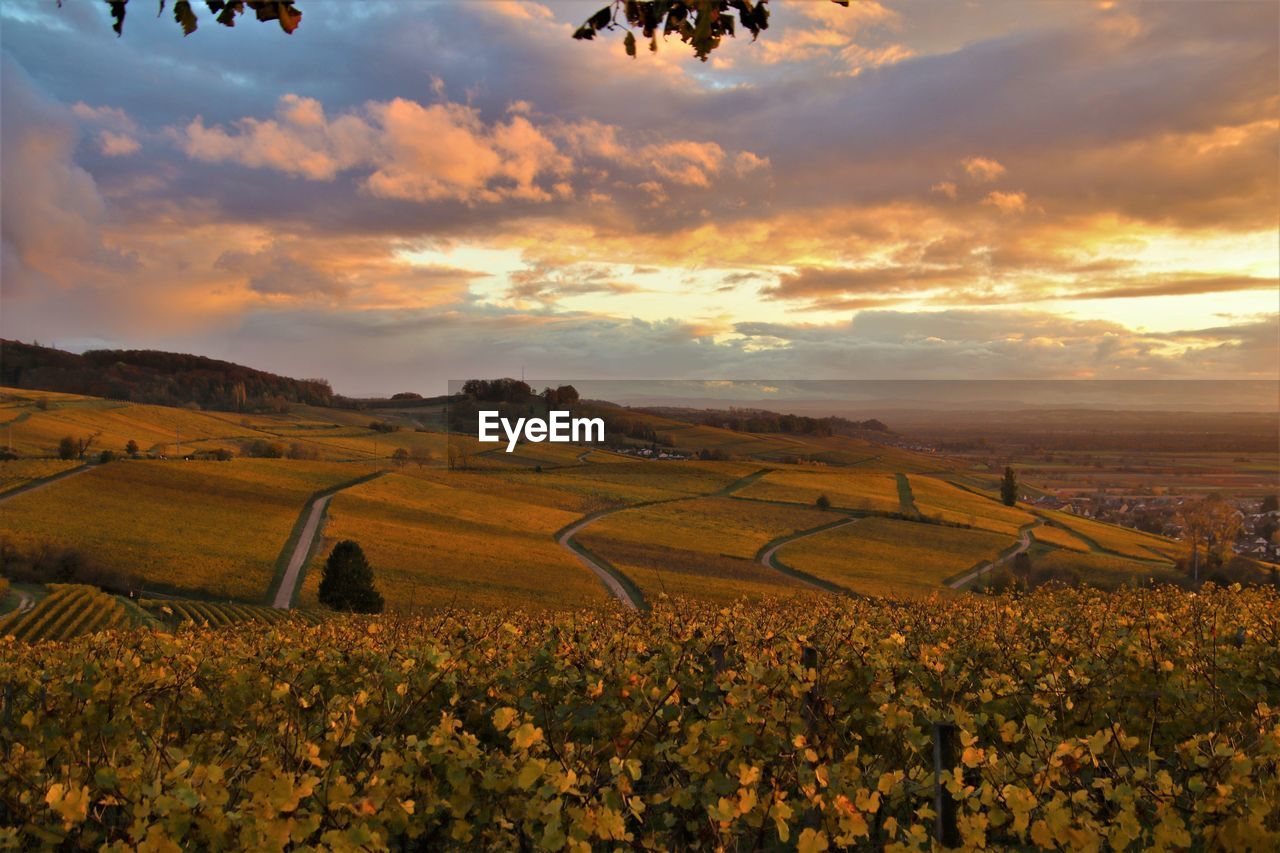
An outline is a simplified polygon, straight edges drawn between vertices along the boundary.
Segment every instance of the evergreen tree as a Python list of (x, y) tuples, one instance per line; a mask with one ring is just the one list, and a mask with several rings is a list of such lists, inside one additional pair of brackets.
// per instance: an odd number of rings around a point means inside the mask
[(1000, 490), (1002, 502), (1007, 506), (1015, 506), (1017, 502), (1018, 486), (1016, 475), (1012, 468), (1007, 466), (1000, 484)]
[(320, 602), (331, 609), (364, 613), (377, 613), (383, 610), (384, 600), (374, 587), (372, 570), (359, 544), (351, 540), (343, 540), (335, 545), (325, 564), (318, 594)]

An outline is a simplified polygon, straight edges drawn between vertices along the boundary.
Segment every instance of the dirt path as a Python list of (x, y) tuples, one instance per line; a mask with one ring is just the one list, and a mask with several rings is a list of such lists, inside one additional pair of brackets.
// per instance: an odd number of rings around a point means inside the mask
[(571, 541), (573, 536), (594, 522), (613, 513), (630, 507), (622, 507), (617, 509), (587, 517), (562, 530), (556, 537), (557, 543), (571, 552), (602, 581), (611, 594), (631, 610), (639, 610), (641, 604), (611, 570), (600, 563), (584, 549)]
[(1030, 525), (1020, 531), (1018, 545), (1013, 551), (995, 560), (985, 564), (946, 584), (950, 588), (958, 590), (963, 588), (977, 579), (1013, 559), (1020, 553), (1024, 552), (1030, 547), (1032, 540), (1032, 531), (1037, 525)]
[(330, 501), (339, 492), (366, 483), (387, 473), (386, 471), (379, 471), (339, 485), (313, 498), (303, 511), (306, 520), (298, 536), (279, 584), (270, 605), (277, 609), (290, 609), (304, 568), (313, 548)]
[(46, 487), (60, 480), (86, 472), (96, 466), (87, 463), (78, 467), (63, 471), (45, 478), (38, 479), (4, 493), (0, 494), (0, 503), (21, 495)]
[(826, 525), (795, 535), (784, 538), (765, 548), (759, 555), (758, 562), (765, 568), (781, 572), (800, 581), (808, 586), (821, 591), (847, 593), (848, 591), (839, 586), (786, 566), (774, 560), (776, 553), (783, 547), (804, 538), (838, 529), (857, 522), (860, 518), (849, 518), (849, 519)]
[(311, 551), (324, 514), (333, 495), (327, 495), (316, 499), (310, 504), (306, 523), (291, 555), (280, 585), (271, 605), (277, 609), (290, 609), (301, 571)]

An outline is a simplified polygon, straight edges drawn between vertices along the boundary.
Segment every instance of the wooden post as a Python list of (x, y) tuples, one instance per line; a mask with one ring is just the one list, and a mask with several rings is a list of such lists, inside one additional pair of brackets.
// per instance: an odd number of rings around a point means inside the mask
[(959, 846), (960, 841), (957, 820), (957, 801), (947, 792), (943, 779), (943, 773), (950, 774), (957, 763), (956, 737), (957, 729), (953, 723), (935, 722), (932, 728), (935, 771), (935, 788), (934, 809), (936, 814), (934, 838), (942, 847), (951, 848)]
[(718, 675), (726, 669), (725, 652), (725, 646), (720, 643), (714, 643), (708, 646), (708, 654), (711, 660), (713, 673)]

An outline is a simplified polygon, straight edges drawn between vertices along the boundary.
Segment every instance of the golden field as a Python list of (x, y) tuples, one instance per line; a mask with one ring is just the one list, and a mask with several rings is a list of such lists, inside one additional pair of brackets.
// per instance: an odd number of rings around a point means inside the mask
[(301, 606), (314, 606), (324, 561), (333, 544), (345, 538), (359, 541), (374, 570), (377, 585), (389, 608), (399, 610), (456, 605), (500, 608), (569, 607), (606, 602), (608, 595), (602, 584), (576, 557), (553, 541), (552, 534), (580, 517), (578, 496), (535, 487), (514, 489), (505, 479), (485, 473), (435, 472), (412, 476), (392, 473), (337, 494), (330, 503), (323, 543), (308, 566), (299, 598)]
[(909, 480), (916, 507), (923, 516), (1009, 535), (1016, 535), (1021, 527), (1033, 523), (1036, 519), (1024, 510), (1014, 507), (1009, 507), (936, 478), (912, 475)]
[(964, 529), (882, 518), (866, 518), (845, 526), (801, 539), (783, 546), (777, 554), (777, 559), (787, 566), (862, 594), (877, 595), (925, 595), (944, 591), (943, 581), (984, 561), (992, 560), (1016, 542), (1012, 537), (985, 531)]
[(1045, 523), (1033, 528), (1032, 535), (1035, 541), (1051, 546), (1077, 552), (1088, 552), (1092, 550), (1088, 543), (1076, 536), (1068, 530)]
[(804, 588), (799, 582), (755, 562), (756, 553), (772, 540), (833, 521), (832, 514), (806, 507), (791, 507), (718, 497), (703, 497), (625, 510), (603, 517), (578, 534), (576, 540), (626, 574), (648, 598), (660, 593), (720, 600), (767, 595)]
[(1143, 560), (1170, 561), (1186, 554), (1188, 549), (1181, 543), (1141, 531), (1110, 524), (1059, 511), (1046, 510), (1043, 515), (1103, 549), (1127, 557)]
[(820, 495), (826, 495), (834, 508), (886, 512), (902, 512), (895, 474), (873, 471), (788, 466), (784, 469), (770, 472), (759, 480), (743, 488), (738, 494), (747, 498), (813, 505)]
[(1118, 586), (1142, 584), (1153, 579), (1157, 582), (1176, 582), (1183, 577), (1170, 565), (1162, 565), (1126, 559), (1107, 554), (1070, 552), (1058, 550), (1034, 555), (1032, 559), (1033, 570), (1052, 574), (1056, 577), (1069, 579), (1073, 577), (1084, 583), (1101, 588), (1114, 588)]
[(285, 460), (239, 459), (227, 462), (124, 460), (107, 464), (44, 488), (10, 498), (0, 512), (0, 534), (21, 545), (48, 543), (76, 548), (98, 564), (156, 587), (200, 590), (217, 596), (253, 601), (265, 596), (277, 558), (308, 498), (315, 492), (367, 473), (367, 469), (347, 464)]
[(0, 461), (0, 494), (16, 489), (31, 482), (55, 475), (79, 466), (81, 463), (77, 460), (66, 460), (37, 458), (35, 459), (21, 459)]

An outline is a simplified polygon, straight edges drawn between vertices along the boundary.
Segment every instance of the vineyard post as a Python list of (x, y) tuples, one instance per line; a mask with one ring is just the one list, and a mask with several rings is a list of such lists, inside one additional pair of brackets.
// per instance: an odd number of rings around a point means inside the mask
[(943, 773), (950, 774), (956, 763), (956, 727), (953, 723), (935, 722), (932, 728), (935, 771), (935, 840), (943, 847), (949, 848), (958, 846), (960, 841), (957, 820), (957, 801), (948, 794), (943, 779)]
[[(10, 730), (12, 719), (13, 681), (6, 682), (4, 693), (4, 711), (3, 726), (6, 731)], [(9, 758), (10, 746), (10, 737), (5, 737), (5, 744), (4, 753), (6, 760)]]
[(713, 672), (716, 676), (720, 674), (726, 669), (725, 654), (725, 646), (720, 643), (713, 643), (708, 648), (708, 653), (711, 659)]

